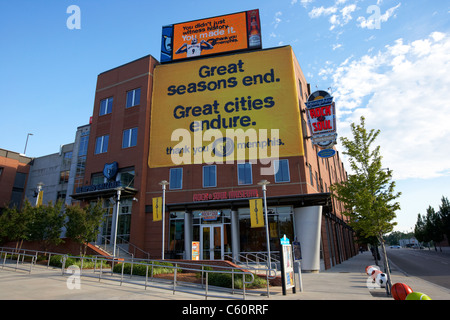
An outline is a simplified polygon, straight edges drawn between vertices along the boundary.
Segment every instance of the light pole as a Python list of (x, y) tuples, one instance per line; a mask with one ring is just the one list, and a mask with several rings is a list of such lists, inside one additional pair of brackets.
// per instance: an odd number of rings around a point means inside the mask
[(113, 239), (113, 258), (117, 257), (116, 256), (116, 248), (117, 238), (117, 234), (119, 219), (119, 212), (120, 202), (121, 190), (120, 188), (115, 190), (117, 190), (116, 213), (115, 222), (114, 238)]
[(26, 155), (26, 151), (29, 137), (30, 135), (34, 135), (32, 133), (28, 133), (27, 136), (26, 142), (24, 150), (24, 155)]
[(271, 269), (271, 265), (270, 246), (269, 234), (268, 219), (267, 207), (266, 192), (266, 185), (270, 184), (270, 182), (266, 180), (263, 180), (257, 183), (262, 186), (264, 202), (265, 219), (266, 233), (267, 248), (268, 254), (268, 268)]
[(162, 187), (163, 192), (162, 203), (162, 260), (164, 260), (165, 236), (165, 196), (166, 186), (170, 183), (165, 180), (164, 180), (159, 183)]

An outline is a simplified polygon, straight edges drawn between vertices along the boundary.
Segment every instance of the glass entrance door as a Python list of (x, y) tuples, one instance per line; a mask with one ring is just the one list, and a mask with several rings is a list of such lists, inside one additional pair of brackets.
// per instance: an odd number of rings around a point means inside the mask
[(223, 229), (223, 224), (217, 225), (201, 225), (201, 231), (200, 238), (202, 243), (201, 244), (201, 260), (223, 260), (224, 253), (224, 249), (223, 242), (224, 244)]

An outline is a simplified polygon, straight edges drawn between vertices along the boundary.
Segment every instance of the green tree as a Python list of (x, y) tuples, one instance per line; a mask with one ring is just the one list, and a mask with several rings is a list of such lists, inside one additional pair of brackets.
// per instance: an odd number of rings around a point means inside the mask
[(443, 239), (443, 228), (442, 221), (440, 217), (439, 213), (436, 212), (435, 209), (430, 206), (427, 209), (427, 213), (425, 223), (425, 231), (429, 240), (433, 241), (436, 250), (437, 250), (436, 245), (436, 243), (441, 242)]
[(380, 146), (372, 147), (372, 145), (380, 133), (380, 130), (371, 129), (369, 132), (365, 127), (365, 117), (360, 117), (361, 124), (352, 123), (351, 128), (354, 140), (344, 137), (340, 139), (345, 150), (343, 153), (348, 156), (352, 174), (349, 174), (347, 181), (334, 184), (331, 188), (332, 196), (343, 203), (350, 218), (350, 225), (364, 237), (376, 237), (381, 245), (384, 256), (384, 261), (388, 278), (389, 284), (386, 288), (389, 294), (390, 281), (390, 277), (387, 257), (384, 242), (384, 235), (392, 231), (396, 223), (392, 221), (396, 216), (396, 211), (400, 209), (399, 203), (394, 201), (402, 194), (394, 192), (396, 182), (392, 181), (392, 171), (382, 169), (382, 157), (380, 153)]
[(42, 205), (30, 208), (32, 219), (29, 227), (30, 235), (29, 240), (41, 241), (43, 245), (43, 250), (46, 250), (50, 244), (57, 245), (64, 241), (61, 237), (61, 233), (65, 220), (64, 203), (60, 200), (54, 206), (52, 202), (50, 202), (46, 205)]
[(3, 212), (0, 219), (0, 234), (3, 239), (7, 239), (7, 241), (16, 241), (16, 250), (20, 250), (24, 241), (29, 240), (30, 236), (30, 227), (32, 219), (32, 206), (27, 199), (24, 203), (22, 210), (18, 210), (16, 207), (10, 208), (6, 208)]
[(430, 240), (427, 235), (426, 232), (425, 225), (425, 221), (424, 216), (423, 218), (419, 212), (418, 216), (416, 224), (415, 223), (414, 234), (415, 238), (420, 242), (429, 242)]
[(446, 236), (449, 242), (450, 242), (450, 202), (447, 197), (442, 196), (441, 200), (441, 204), (439, 207), (439, 213), (441, 217), (442, 221), (442, 230), (443, 232)]
[(84, 256), (86, 253), (88, 243), (96, 240), (98, 235), (100, 226), (103, 220), (105, 210), (102, 206), (102, 202), (98, 201), (97, 203), (92, 203), (85, 207), (81, 207), (78, 205), (66, 206), (66, 214), (68, 218), (66, 225), (67, 229), (66, 234), (67, 237), (72, 239), (80, 245), (80, 255)]

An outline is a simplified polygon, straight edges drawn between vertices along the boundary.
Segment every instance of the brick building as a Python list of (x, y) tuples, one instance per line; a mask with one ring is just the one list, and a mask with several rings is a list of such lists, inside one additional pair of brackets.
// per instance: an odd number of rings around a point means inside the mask
[(33, 159), (25, 156), (16, 152), (0, 149), (0, 214), (3, 208), (16, 206), (17, 208), (21, 208), (24, 199), (28, 176), (30, 169), (30, 165)]
[[(342, 215), (343, 206), (330, 197), (329, 187), (335, 182), (346, 180), (346, 172), (338, 153), (333, 157), (324, 159), (317, 155), (319, 148), (311, 142), (305, 103), (311, 93), (310, 88), (290, 46), (215, 57), (199, 64), (219, 65), (228, 58), (248, 64), (261, 54), (270, 62), (273, 56), (281, 54), (289, 57), (286, 71), (290, 76), (286, 82), (296, 90), (295, 104), (288, 107), (297, 109), (297, 117), (284, 120), (297, 122), (299, 130), (296, 137), (300, 151), (297, 155), (279, 157), (272, 162), (279, 171), (268, 174), (260, 174), (265, 166), (259, 160), (217, 164), (198, 163), (194, 164), (154, 165), (151, 155), (152, 144), (156, 144), (150, 127), (161, 128), (170, 124), (153, 109), (153, 104), (161, 89), (153, 84), (155, 77), (177, 77), (171, 70), (190, 66), (194, 61), (174, 62), (173, 67), (162, 65), (150, 55), (102, 73), (98, 76), (83, 183), (78, 185), (72, 198), (82, 201), (97, 201), (100, 197), (108, 209), (108, 217), (102, 228), (101, 241), (112, 238), (117, 228), (117, 242), (132, 251), (131, 246), (149, 253), (154, 259), (162, 256), (162, 222), (153, 220), (153, 199), (162, 196), (161, 181), (168, 181), (165, 196), (164, 246), (165, 258), (191, 259), (191, 241), (200, 241), (200, 258), (205, 260), (224, 259), (241, 259), (245, 256), (267, 252), (265, 228), (251, 228), (249, 200), (263, 197), (260, 181), (267, 180), (267, 203), (270, 250), (275, 255), (280, 248), (279, 239), (285, 235), (290, 239), (300, 243), (303, 270), (317, 271), (329, 268), (357, 254), (352, 231), (346, 224), (346, 217)], [(266, 81), (278, 81), (271, 73), (265, 73)], [(177, 92), (186, 93), (179, 86)], [(116, 214), (119, 218), (116, 225)]]

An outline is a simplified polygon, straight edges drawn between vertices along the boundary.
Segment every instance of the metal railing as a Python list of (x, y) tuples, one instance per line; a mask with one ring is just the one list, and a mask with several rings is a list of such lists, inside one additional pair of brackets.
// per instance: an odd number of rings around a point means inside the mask
[[(245, 266), (249, 266), (253, 264), (260, 265), (267, 265), (268, 263), (268, 256), (267, 252), (240, 252), (235, 260), (230, 253), (228, 256), (227, 254), (227, 258), (236, 263), (241, 263), (247, 265)], [(275, 252), (271, 252), (270, 259), (271, 257), (271, 262), (275, 262), (276, 264), (280, 264), (279, 253), (280, 252), (276, 251)]]
[[(120, 246), (121, 245), (116, 244), (117, 254), (117, 256), (120, 256), (120, 252), (124, 253), (128, 256), (135, 257), (137, 252), (139, 252), (148, 259), (150, 259), (150, 253), (147, 252), (138, 247), (125, 239), (119, 236), (117, 238), (119, 242), (120, 243), (128, 245), (128, 248), (132, 247), (132, 252), (129, 251)], [(113, 246), (109, 238), (109, 236), (105, 236), (101, 235), (100, 237), (101, 239), (100, 243), (97, 241), (93, 242), (93, 244), (108, 253)]]
[[(253, 283), (257, 274), (261, 277), (265, 273), (266, 284), (266, 295), (270, 298), (269, 280), (276, 278), (276, 263), (272, 261), (272, 268), (247, 266), (244, 270), (233, 267), (184, 262), (143, 259), (128, 259), (99, 256), (73, 256), (65, 254), (43, 251), (0, 247), (0, 262), (3, 268), (21, 269), (31, 273), (32, 269), (36, 265), (38, 258), (47, 259), (47, 270), (50, 266), (50, 261), (53, 255), (61, 256), (61, 275), (72, 273), (66, 264), (69, 258), (75, 259), (79, 261), (80, 276), (92, 277), (106, 280), (119, 281), (121, 285), (125, 282), (140, 285), (147, 289), (147, 287), (154, 287), (171, 290), (175, 292), (184, 292), (209, 297), (230, 298), (230, 296), (216, 294), (224, 293), (241, 294), (243, 300), (249, 293), (245, 286)], [(218, 287), (210, 284), (210, 275), (218, 273), (231, 275), (231, 288)], [(188, 273), (197, 273), (201, 280), (200, 283), (186, 282), (178, 278), (179, 272)], [(154, 270), (159, 267), (171, 269), (173, 277), (169, 280), (155, 277)], [(145, 275), (139, 276), (133, 273), (133, 268), (141, 265), (145, 267)], [(235, 288), (235, 279), (242, 278), (242, 288)], [(119, 263), (123, 264), (119, 272), (114, 272), (114, 266)], [(125, 267), (128, 263), (130, 267), (129, 274), (125, 273)], [(252, 290), (249, 292), (260, 294), (260, 290)], [(93, 266), (86, 267), (88, 261), (92, 262)], [(173, 265), (166, 265), (169, 261)]]
[[(37, 256), (36, 254), (27, 254), (23, 252), (19, 251), (9, 250), (13, 248), (1, 248), (0, 254), (0, 258), (2, 261), (2, 269), (7, 268), (12, 268), (16, 270), (21, 269), (29, 272), (31, 273), (32, 266), (36, 264)], [(29, 262), (29, 268), (25, 268), (27, 262)], [(7, 263), (7, 260), (13, 262), (15, 259), (15, 263)], [(27, 261), (30, 259), (32, 261)], [(26, 258), (28, 258), (26, 262)]]
[(4, 262), (6, 262), (6, 255), (19, 255), (19, 257), (22, 257), (22, 264), (26, 264), (25, 263), (24, 257), (34, 257), (34, 259), (33, 263), (30, 268), (37, 263), (37, 262), (39, 258), (43, 259), (47, 258), (47, 268), (49, 268), (50, 264), (50, 260), (53, 255), (62, 255), (61, 253), (57, 253), (53, 252), (38, 250), (34, 250), (18, 248), (6, 247), (0, 247), (0, 261), (3, 257)]
[[(124, 282), (142, 286), (146, 289), (148, 287), (154, 287), (173, 291), (173, 295), (176, 291), (205, 296), (205, 300), (209, 297), (229, 298), (231, 297), (219, 293), (242, 294), (242, 299), (244, 299), (248, 293), (246, 286), (254, 282), (255, 276), (251, 271), (229, 267), (209, 265), (198, 265), (186, 263), (170, 261), (172, 265), (167, 265), (162, 263), (168, 261), (140, 259), (142, 261), (131, 260), (115, 259), (98, 256), (90, 257), (72, 256), (64, 255), (62, 258), (62, 265), (61, 269), (62, 275), (67, 274), (72, 274), (72, 271), (66, 272), (67, 267), (66, 262), (69, 258), (81, 260), (80, 276), (98, 278), (99, 281), (103, 280), (118, 281), (121, 286)], [(226, 274), (231, 274), (231, 288), (227, 288), (215, 286), (209, 283), (210, 275), (215, 273)], [(178, 280), (177, 275), (181, 272), (199, 273), (201, 280), (200, 284)], [(154, 270), (159, 267), (173, 270), (173, 278), (169, 280), (155, 277)], [(145, 267), (145, 275), (133, 275), (133, 267), (141, 265)], [(83, 269), (84, 260), (91, 260), (94, 264), (94, 269)], [(242, 289), (235, 287), (235, 277), (242, 277)], [(129, 274), (124, 272), (126, 264), (130, 264), (131, 269)], [(114, 271), (114, 264), (121, 264), (120, 272)]]

